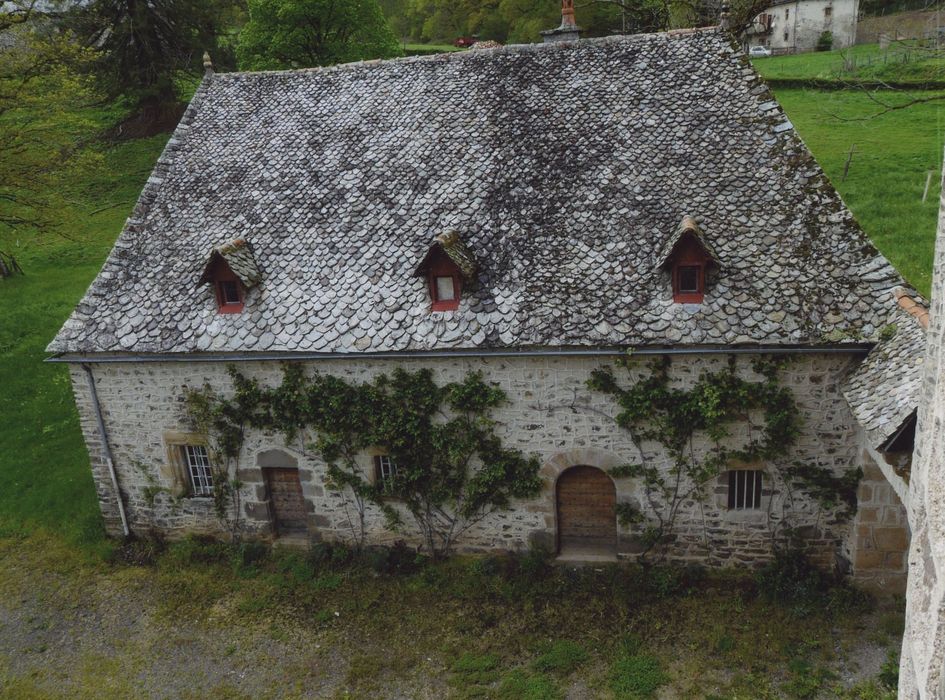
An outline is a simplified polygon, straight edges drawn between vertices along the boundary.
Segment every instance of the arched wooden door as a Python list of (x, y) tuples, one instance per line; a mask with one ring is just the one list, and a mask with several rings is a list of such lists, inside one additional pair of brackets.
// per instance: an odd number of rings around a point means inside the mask
[(583, 551), (591, 553), (614, 553), (616, 549), (616, 496), (614, 483), (608, 475), (601, 470), (590, 466), (575, 466), (562, 473), (558, 479), (556, 489), (559, 552), (572, 551)]

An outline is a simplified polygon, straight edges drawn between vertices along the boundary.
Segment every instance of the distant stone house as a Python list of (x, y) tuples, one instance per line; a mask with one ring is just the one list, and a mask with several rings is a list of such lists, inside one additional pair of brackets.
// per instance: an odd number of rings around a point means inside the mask
[(776, 54), (801, 53), (815, 50), (821, 36), (827, 31), (832, 35), (832, 49), (844, 49), (856, 44), (859, 0), (778, 0), (757, 16), (741, 38), (741, 42), (746, 51), (749, 46), (764, 46)]
[[(905, 531), (901, 505), (888, 481), (914, 415), (914, 358), (922, 354), (916, 295), (868, 241), (758, 75), (722, 31), (708, 29), (523, 46), (296, 71), (206, 75), (98, 277), (48, 349), (69, 366), (105, 523), (110, 532), (158, 530), (172, 536), (220, 530), (212, 505), (212, 456), (181, 416), (184, 387), (228, 387), (227, 362), (268, 385), (278, 382), (283, 361), (357, 381), (399, 368), (428, 368), (444, 383), (475, 369), (504, 389), (510, 401), (495, 414), (504, 441), (542, 459), (543, 492), (479, 523), (462, 542), (468, 549), (524, 549), (535, 543), (563, 551), (587, 538), (611, 557), (634, 557), (640, 532), (616, 519), (618, 503), (648, 509), (640, 482), (607, 473), (611, 467), (641, 461), (669, 474), (673, 465), (657, 444), (639, 444), (613, 422), (613, 401), (585, 387), (591, 372), (633, 349), (641, 357), (673, 356), (673, 381), (682, 386), (734, 357), (739, 372), (750, 377), (753, 359), (786, 353), (793, 358), (784, 376), (800, 408), (805, 428), (788, 460), (803, 460), (835, 473), (862, 466), (859, 513), (851, 522), (777, 480), (772, 464), (731, 464), (704, 503), (686, 502), (669, 557), (718, 565), (755, 565), (771, 556), (771, 536), (787, 508), (819, 559), (846, 561), (863, 580), (901, 588)], [(280, 436), (254, 431), (242, 447), (243, 515), (248, 531), (264, 537), (344, 538), (348, 530), (340, 496), (325, 487), (325, 463), (288, 447)], [(368, 511), (369, 540), (383, 543), (412, 535), (386, 532), (380, 512)], [(367, 478), (384, 478), (389, 462), (377, 450), (360, 456)], [(559, 411), (578, 394), (587, 410)]]

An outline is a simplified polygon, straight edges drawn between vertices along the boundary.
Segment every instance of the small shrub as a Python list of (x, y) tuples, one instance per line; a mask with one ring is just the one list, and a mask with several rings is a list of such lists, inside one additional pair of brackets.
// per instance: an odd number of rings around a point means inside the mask
[(621, 656), (612, 666), (609, 677), (609, 686), (618, 700), (635, 700), (653, 697), (658, 689), (669, 681), (662, 668), (660, 661), (655, 657), (643, 654)]
[(167, 555), (162, 563), (167, 563), (171, 568), (193, 564), (219, 564), (229, 562), (232, 551), (232, 546), (208, 536), (195, 535), (168, 545)]
[(899, 654), (898, 649), (888, 649), (887, 658), (881, 668), (878, 678), (879, 682), (886, 688), (894, 690), (898, 688), (899, 672)]
[(167, 543), (158, 535), (143, 537), (134, 537), (130, 538), (110, 551), (109, 560), (113, 562), (136, 566), (152, 566), (167, 549)]
[(587, 660), (588, 654), (582, 646), (570, 640), (560, 640), (551, 644), (533, 663), (533, 667), (538, 671), (554, 673), (563, 676), (571, 673)]
[(528, 674), (518, 669), (510, 672), (503, 676), (497, 692), (497, 697), (501, 700), (557, 700), (562, 697), (562, 693), (556, 686), (553, 680), (544, 674)]
[(776, 552), (774, 560), (758, 572), (756, 579), (759, 590), (768, 600), (788, 605), (796, 616), (805, 616), (819, 611), (848, 612), (870, 606), (873, 602), (868, 595), (837, 576), (826, 572), (814, 565), (803, 551), (796, 549), (787, 549)]
[(463, 684), (491, 684), (498, 679), (497, 667), (499, 662), (498, 657), (492, 654), (479, 655), (470, 653), (465, 653), (455, 661), (452, 667), (453, 672)]
[(833, 41), (833, 36), (831, 31), (823, 31), (819, 37), (816, 44), (816, 51), (829, 51), (832, 49)]

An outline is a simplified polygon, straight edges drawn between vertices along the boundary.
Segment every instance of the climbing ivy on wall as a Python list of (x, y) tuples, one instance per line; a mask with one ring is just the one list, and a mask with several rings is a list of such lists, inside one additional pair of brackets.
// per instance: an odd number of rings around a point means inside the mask
[[(610, 470), (614, 477), (640, 478), (653, 516), (649, 518), (629, 503), (618, 504), (618, 517), (624, 525), (641, 524), (644, 554), (671, 538), (681, 506), (690, 501), (704, 502), (709, 485), (734, 463), (764, 462), (777, 471), (787, 487), (795, 485), (819, 502), (822, 507), (832, 509), (844, 506), (838, 517), (849, 518), (856, 512), (856, 487), (863, 473), (856, 467), (839, 476), (821, 467), (786, 461), (800, 434), (803, 423), (791, 390), (780, 383), (779, 372), (786, 361), (784, 357), (757, 358), (751, 365), (762, 381), (751, 381), (738, 375), (735, 356), (730, 356), (727, 366), (716, 372), (703, 371), (693, 385), (685, 389), (671, 384), (671, 357), (663, 356), (650, 363), (649, 374), (624, 388), (610, 366), (594, 370), (588, 384), (591, 389), (611, 395), (619, 407), (615, 422), (632, 433), (636, 441), (651, 441), (662, 445), (673, 466), (666, 474), (651, 464), (629, 464)], [(616, 363), (632, 375), (636, 368), (629, 355)], [(733, 433), (734, 426), (747, 428), (747, 438), (737, 442)], [(699, 436), (705, 437), (709, 448), (697, 449)]]
[[(238, 458), (247, 426), (281, 432), (288, 442), (318, 453), (328, 465), (327, 486), (344, 497), (355, 544), (364, 544), (366, 504), (374, 504), (382, 510), (391, 529), (401, 528), (403, 510), (414, 519), (430, 552), (437, 556), (447, 554), (464, 533), (491, 513), (508, 507), (512, 499), (534, 497), (541, 488), (538, 459), (504, 446), (496, 434), (491, 412), (508, 399), (501, 389), (484, 381), (481, 373), (470, 373), (461, 381), (438, 386), (429, 368), (412, 372), (400, 369), (360, 384), (317, 372), (307, 375), (299, 364), (285, 364), (281, 385), (266, 389), (231, 366), (229, 370), (235, 389), (234, 395), (225, 399), (208, 387), (187, 394), (188, 413), (210, 434), (224, 457), (232, 462)], [(367, 479), (357, 457), (370, 447), (388, 454), (396, 468), (396, 477), (381, 484)]]

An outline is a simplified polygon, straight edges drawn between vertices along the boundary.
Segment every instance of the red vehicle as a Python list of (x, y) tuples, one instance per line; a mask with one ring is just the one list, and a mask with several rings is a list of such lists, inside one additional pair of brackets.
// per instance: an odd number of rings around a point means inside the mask
[(454, 46), (460, 48), (468, 48), (472, 46), (478, 40), (474, 37), (461, 37), (456, 39), (453, 43)]

